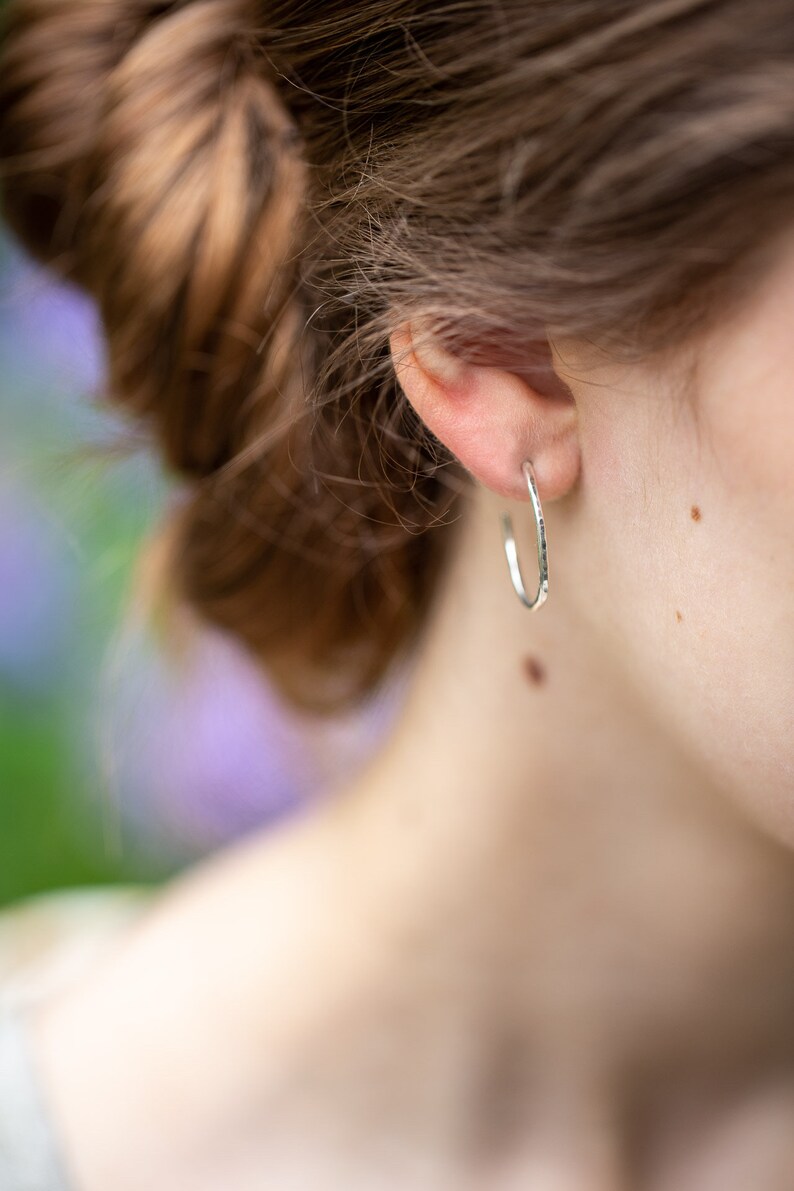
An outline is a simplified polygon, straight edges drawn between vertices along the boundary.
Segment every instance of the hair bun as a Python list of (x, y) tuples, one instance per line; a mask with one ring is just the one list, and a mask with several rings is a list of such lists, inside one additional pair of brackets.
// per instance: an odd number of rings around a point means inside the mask
[(267, 75), (266, 60), (254, 37), (256, 9), (248, 0), (195, 0), (186, 4), (129, 3), (122, 0), (37, 0), (12, 6), (2, 85), (2, 156), (5, 160), (5, 208), (10, 223), (35, 255), (53, 264), (96, 296), (109, 344), (109, 386), (113, 396), (156, 422), (170, 465), (183, 472), (206, 475), (228, 458), (246, 430), (235, 422), (257, 379), (266, 374), (273, 390), (289, 383), (272, 370), (284, 368), (283, 339), (297, 319), (289, 310), (286, 256), (298, 227), (304, 180), (296, 129)]

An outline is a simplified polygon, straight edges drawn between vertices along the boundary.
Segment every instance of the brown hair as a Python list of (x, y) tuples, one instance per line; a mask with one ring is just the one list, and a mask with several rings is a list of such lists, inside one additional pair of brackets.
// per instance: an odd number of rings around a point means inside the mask
[(317, 709), (342, 707), (371, 692), (416, 639), (448, 548), (466, 475), (444, 447), (420, 426), (395, 382), (387, 335), (406, 318), (428, 318), (456, 350), (495, 362), (542, 358), (548, 332), (591, 341), (626, 359), (677, 349), (744, 294), (774, 233), (791, 221), (794, 189), (794, 11), (789, 0), (452, 0), (430, 4), (415, 0), (271, 0), (10, 0), (0, 71), (0, 147), (6, 218), (32, 253), (95, 295), (108, 338), (108, 392), (152, 427), (171, 469), (190, 481), (175, 516), (171, 568), (175, 588), (209, 620), (239, 635), (296, 705)]

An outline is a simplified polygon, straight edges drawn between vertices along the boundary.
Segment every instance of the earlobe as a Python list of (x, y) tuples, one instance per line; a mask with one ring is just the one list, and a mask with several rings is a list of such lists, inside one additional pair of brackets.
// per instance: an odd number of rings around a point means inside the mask
[(426, 426), (441, 440), (472, 475), (495, 493), (509, 499), (524, 501), (529, 499), (522, 467), (524, 459), (532, 460), (541, 499), (553, 500), (565, 495), (575, 484), (581, 465), (575, 402), (567, 397), (542, 393), (522, 376), (505, 369), (471, 364), (451, 354), (426, 329), (406, 324), (391, 335), (390, 343), (396, 376), (405, 394)]

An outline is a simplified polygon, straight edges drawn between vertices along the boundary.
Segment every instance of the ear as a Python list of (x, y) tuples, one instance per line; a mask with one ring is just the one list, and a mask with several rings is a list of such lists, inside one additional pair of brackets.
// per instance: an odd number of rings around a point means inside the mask
[(508, 499), (529, 500), (529, 496), (521, 467), (526, 458), (532, 462), (541, 499), (556, 499), (566, 494), (574, 485), (581, 468), (576, 406), (570, 391), (555, 377), (556, 383), (549, 384), (550, 369), (536, 369), (537, 379), (533, 384), (531, 370), (515, 371), (465, 362), (449, 352), (431, 333), (416, 324), (405, 324), (391, 335), (390, 345), (397, 378), (406, 396), (426, 426), (477, 480), (494, 492)]

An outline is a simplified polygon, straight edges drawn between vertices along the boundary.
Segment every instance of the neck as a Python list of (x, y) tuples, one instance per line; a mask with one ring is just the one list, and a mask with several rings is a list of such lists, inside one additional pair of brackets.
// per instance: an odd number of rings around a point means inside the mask
[[(433, 941), (431, 982), (417, 991), (426, 1001), (453, 992), (458, 1008), (468, 1004), (486, 1046), (488, 1015), (509, 1031), (516, 1063), (530, 1056), (533, 1071), (572, 1072), (580, 1083), (645, 1076), (658, 1087), (663, 1066), (681, 1076), (722, 1079), (726, 1066), (745, 1069), (776, 1060), (793, 1032), (789, 1023), (794, 995), (794, 865), (789, 851), (754, 828), (653, 718), (615, 659), (600, 649), (565, 597), (566, 571), (564, 518), (548, 518), (552, 574), (549, 601), (539, 613), (527, 613), (512, 592), (499, 542), (498, 503), (479, 489), (462, 523), (457, 553), (433, 615), (400, 719), (388, 743), (341, 804), (341, 831), (379, 921), (397, 922), (404, 939)], [(405, 973), (418, 970), (406, 954)]]

